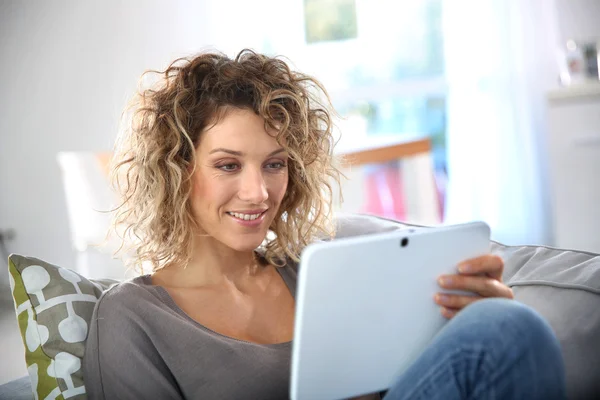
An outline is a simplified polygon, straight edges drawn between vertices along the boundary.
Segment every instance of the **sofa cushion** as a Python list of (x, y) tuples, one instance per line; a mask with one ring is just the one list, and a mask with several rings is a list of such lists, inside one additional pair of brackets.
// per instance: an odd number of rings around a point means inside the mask
[[(561, 344), (566, 370), (567, 393), (570, 399), (593, 399), (600, 398), (600, 331), (600, 255), (588, 252), (553, 248), (542, 246), (508, 246), (491, 241), (490, 252), (503, 258), (505, 265), (503, 280), (513, 290), (516, 300), (533, 308), (549, 322)], [(423, 226), (404, 223), (380, 217), (354, 214), (343, 214), (338, 217), (339, 237), (350, 236)]]
[[(40, 399), (61, 397), (66, 399), (85, 398), (85, 391), (81, 367), (88, 327), (95, 304), (101, 293), (117, 281), (111, 280), (90, 280), (70, 270), (33, 258), (13, 254), (9, 258), (9, 278), (19, 326), (25, 349), (25, 356), (30, 382), (30, 386)], [(28, 394), (31, 399), (31, 390)]]
[(507, 246), (497, 243), (492, 243), (492, 252), (502, 257), (505, 263), (504, 280), (513, 290), (517, 300), (532, 307), (546, 319), (552, 327), (561, 344), (566, 368), (568, 396), (572, 399), (583, 399), (600, 398), (600, 321), (600, 255), (588, 252), (558, 249), (540, 246)]
[(0, 400), (31, 400), (32, 396), (31, 384), (28, 375), (23, 377), (4, 384), (0, 385)]

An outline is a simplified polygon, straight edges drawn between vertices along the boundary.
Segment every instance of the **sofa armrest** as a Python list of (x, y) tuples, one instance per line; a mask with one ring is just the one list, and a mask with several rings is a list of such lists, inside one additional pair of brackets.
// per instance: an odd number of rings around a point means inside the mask
[(30, 400), (33, 398), (33, 394), (31, 386), (29, 376), (23, 377), (1, 385), (0, 386), (0, 400)]

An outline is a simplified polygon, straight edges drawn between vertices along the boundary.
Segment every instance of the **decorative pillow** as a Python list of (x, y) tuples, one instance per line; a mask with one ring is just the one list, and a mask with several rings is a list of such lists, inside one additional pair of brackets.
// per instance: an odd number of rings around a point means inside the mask
[(88, 329), (95, 303), (103, 292), (118, 280), (90, 280), (68, 269), (53, 265), (38, 259), (14, 254), (9, 257), (9, 278), (19, 326), (25, 349), (25, 358), (35, 399), (86, 399), (86, 394), (83, 380), (82, 361)]

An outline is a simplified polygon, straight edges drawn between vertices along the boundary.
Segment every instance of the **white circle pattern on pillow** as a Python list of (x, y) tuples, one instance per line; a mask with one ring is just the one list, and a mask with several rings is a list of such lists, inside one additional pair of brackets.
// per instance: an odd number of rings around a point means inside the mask
[(81, 277), (70, 270), (61, 268), (60, 270), (59, 268), (59, 273), (63, 279), (64, 278), (67, 281), (71, 282), (75, 288), (75, 289), (78, 294), (82, 293), (80, 287), (79, 289), (78, 283), (81, 282)]
[(33, 317), (34, 314), (32, 309), (28, 307), (27, 311), (28, 315), (28, 321), (26, 330), (25, 335), (25, 341), (29, 351), (32, 352), (36, 350), (39, 346), (45, 344), (48, 340), (49, 336), (49, 332), (46, 326), (39, 324)]
[(75, 389), (71, 375), (81, 369), (81, 360), (70, 353), (59, 352), (51, 362), (47, 370), (48, 375), (57, 378), (63, 379), (67, 387), (66, 393), (62, 393), (67, 397), (71, 397), (68, 392), (77, 391), (81, 393), (85, 393), (84, 387), (76, 388)]
[(44, 302), (44, 296), (42, 291), (50, 282), (50, 276), (48, 272), (42, 267), (37, 265), (33, 265), (24, 269), (21, 274), (24, 286), (28, 294), (35, 295), (40, 303)]
[(62, 320), (58, 325), (58, 330), (60, 335), (66, 342), (71, 343), (82, 342), (86, 339), (88, 328), (86, 321), (75, 313), (74, 311), (72, 302), (66, 302), (68, 317)]
[(27, 367), (29, 378), (30, 376), (30, 380), (34, 395), (34, 400), (38, 400), (37, 388), (38, 384), (38, 367), (37, 363), (35, 363)]
[(9, 283), (11, 292), (11, 295), (15, 296), (14, 295), (15, 283), (14, 278), (13, 278), (11, 273), (9, 273)]

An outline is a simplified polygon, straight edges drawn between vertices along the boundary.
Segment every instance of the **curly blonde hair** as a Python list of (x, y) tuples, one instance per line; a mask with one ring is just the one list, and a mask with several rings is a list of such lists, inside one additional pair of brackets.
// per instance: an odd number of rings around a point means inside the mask
[(265, 120), (265, 129), (276, 130), (278, 141), (289, 154), (289, 179), (287, 191), (270, 229), (276, 238), (266, 242), (264, 255), (268, 262), (279, 266), (286, 257), (297, 261), (303, 247), (316, 238), (333, 235), (332, 207), (334, 190), (332, 183), (339, 184), (340, 175), (333, 153), (333, 108), (324, 87), (314, 78), (291, 70), (285, 62), (245, 49), (233, 59), (216, 52), (203, 53), (194, 57), (177, 59), (164, 71), (147, 71), (142, 77), (149, 73), (158, 74), (161, 79), (153, 88), (140, 89), (126, 114), (126, 129), (119, 134), (111, 162), (112, 181), (122, 199), (114, 214), (113, 227), (120, 232), (121, 248), (133, 249), (135, 255), (130, 263), (137, 267), (150, 263), (153, 272), (170, 265), (188, 265), (197, 226), (190, 207), (191, 178), (195, 164), (195, 151), (203, 131), (223, 118), (228, 108), (250, 109)]

